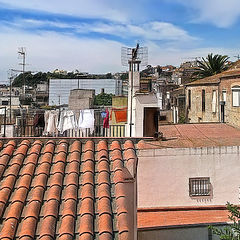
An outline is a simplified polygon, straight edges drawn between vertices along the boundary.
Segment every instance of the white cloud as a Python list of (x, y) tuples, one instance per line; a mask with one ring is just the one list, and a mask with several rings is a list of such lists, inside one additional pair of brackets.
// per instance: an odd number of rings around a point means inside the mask
[(155, 40), (188, 41), (192, 41), (198, 39), (191, 36), (184, 30), (170, 23), (163, 22), (159, 22), (151, 22), (144, 24), (140, 25), (126, 24), (125, 25), (121, 24), (105, 24), (107, 23), (86, 24), (78, 25), (77, 32), (90, 32), (105, 33), (114, 35), (119, 36), (124, 38), (131, 37), (139, 37), (145, 39), (151, 40)]
[(181, 63), (186, 61), (190, 61), (197, 57), (205, 57), (210, 53), (216, 54), (227, 55), (231, 58), (232, 62), (233, 61), (237, 60), (234, 57), (238, 51), (237, 49), (232, 48), (228, 48), (206, 47), (202, 47), (192, 48), (188, 49), (183, 47), (173, 47), (175, 46), (168, 47), (159, 45), (153, 42), (147, 42), (146, 45), (148, 46), (150, 59), (149, 64), (154, 65), (164, 65), (171, 64), (177, 66)]
[(17, 53), (18, 47), (26, 47), (27, 53), (27, 65), (26, 70), (41, 71), (51, 71), (57, 68), (72, 71), (70, 70), (78, 69), (81, 71), (88, 71), (94, 73), (101, 73), (121, 70), (121, 44), (117, 42), (103, 39), (78, 39), (73, 36), (60, 34), (49, 32), (45, 32), (38, 35), (30, 33), (11, 31), (1, 31), (0, 36), (1, 41), (0, 50), (1, 54), (0, 59), (1, 64), (0, 69), (0, 82), (7, 81), (7, 70), (11, 68), (19, 69), (18, 63), (21, 61), (17, 57)]
[(232, 25), (236, 22), (240, 15), (240, 1), (238, 0), (200, 0), (202, 1), (196, 0), (166, 0), (168, 1), (172, 1), (177, 2), (184, 5), (188, 8), (192, 9), (194, 11), (192, 15), (193, 16), (193, 20), (197, 22), (209, 22), (219, 27), (224, 27), (222, 28), (228, 27)]
[(127, 16), (124, 11), (121, 10), (115, 1), (107, 0), (67, 0), (69, 1), (61, 0), (63, 1), (55, 0), (20, 0), (22, 1), (16, 0), (0, 0), (0, 4), (5, 4), (7, 7), (21, 9), (27, 9), (40, 11), (44, 11), (52, 13), (61, 14), (71, 15), (86, 18), (94, 18), (107, 19), (115, 21), (125, 22), (127, 20)]
[[(123, 44), (119, 42), (102, 39), (78, 38), (72, 35), (49, 32), (42, 32), (39, 34), (2, 28), (0, 34), (1, 43), (0, 48), (1, 55), (0, 56), (0, 83), (7, 81), (7, 72), (9, 68), (20, 69), (19, 63), (21, 59), (17, 59), (17, 53), (18, 47), (26, 47), (27, 53), (27, 62), (28, 64), (26, 70), (39, 71), (51, 71), (57, 68), (71, 71), (77, 69), (81, 71), (87, 71), (93, 73), (103, 73), (121, 71), (126, 69), (121, 66), (121, 48)], [(186, 46), (168, 45), (159, 45), (150, 40), (147, 40), (144, 45), (149, 47), (149, 64), (154, 65), (163, 64), (161, 65), (170, 64), (178, 65), (189, 57), (204, 56), (211, 52), (222, 54), (227, 54), (231, 56), (235, 55), (236, 49), (199, 48), (186, 49)]]
[(71, 29), (71, 31), (79, 33), (98, 33), (114, 35), (123, 38), (127, 38), (131, 37), (145, 39), (150, 40), (179, 41), (190, 41), (197, 40), (197, 38), (191, 36), (183, 29), (170, 23), (164, 22), (160, 22), (156, 21), (147, 23), (140, 25), (113, 23), (114, 22), (108, 23), (99, 22), (87, 23), (82, 22), (80, 23), (69, 22), (71, 23), (56, 21), (29, 19), (17, 18), (10, 21), (5, 21), (4, 24), (11, 27), (28, 29), (28, 28), (32, 29), (36, 28), (49, 26), (54, 27), (57, 29)]

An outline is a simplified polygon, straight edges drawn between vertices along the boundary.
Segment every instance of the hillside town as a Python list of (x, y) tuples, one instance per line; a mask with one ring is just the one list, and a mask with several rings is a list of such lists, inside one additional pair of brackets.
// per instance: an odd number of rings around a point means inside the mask
[(153, 0), (124, 4), (120, 1), (77, 1), (71, 0), (67, 3), (56, 1), (12, 1), (0, 0), (0, 33), (4, 48), (0, 45), (2, 60), (0, 64), (0, 240), (154, 240), (240, 240), (240, 147), (240, 62), (237, 27), (240, 15), (239, 4), (233, 1), (227, 4), (222, 0), (215, 4), (202, 2), (203, 7), (193, 2), (169, 1), (158, 2)]

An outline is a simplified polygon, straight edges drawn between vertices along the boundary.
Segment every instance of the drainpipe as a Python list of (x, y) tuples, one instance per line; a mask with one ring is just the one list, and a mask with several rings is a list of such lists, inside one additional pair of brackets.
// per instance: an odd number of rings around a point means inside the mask
[(220, 89), (221, 77), (218, 85), (218, 122), (221, 122), (221, 113), (220, 98)]

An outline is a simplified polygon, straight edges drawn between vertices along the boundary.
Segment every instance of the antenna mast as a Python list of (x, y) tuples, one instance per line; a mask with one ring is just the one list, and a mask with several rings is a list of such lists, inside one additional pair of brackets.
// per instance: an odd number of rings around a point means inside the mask
[(239, 54), (233, 57), (237, 58), (237, 60), (240, 60), (240, 55)]
[(131, 72), (131, 79), (130, 76), (129, 77), (130, 82), (129, 80), (130, 93), (128, 90), (128, 97), (130, 101), (129, 122), (129, 133), (130, 137), (132, 137), (132, 133), (133, 117), (133, 111), (132, 113), (133, 107), (133, 85), (134, 83), (133, 78), (134, 76), (133, 72), (139, 72), (139, 66), (146, 66), (148, 62), (148, 51), (147, 47), (140, 47), (138, 42), (135, 48), (123, 47), (122, 46), (121, 53), (121, 57), (122, 65), (125, 66), (129, 66), (129, 75), (130, 75)]
[(19, 65), (22, 65), (22, 69), (23, 83), (23, 96), (25, 101), (25, 76), (24, 72), (25, 73), (26, 57), (26, 49), (25, 47), (21, 47), (18, 49), (19, 59), (22, 59), (22, 63), (19, 63)]

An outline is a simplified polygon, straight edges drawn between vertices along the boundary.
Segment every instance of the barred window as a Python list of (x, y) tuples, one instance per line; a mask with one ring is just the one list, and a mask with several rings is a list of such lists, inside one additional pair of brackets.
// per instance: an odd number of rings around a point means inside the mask
[(200, 177), (198, 178), (189, 178), (189, 196), (209, 196), (211, 191), (210, 178), (208, 177)]

